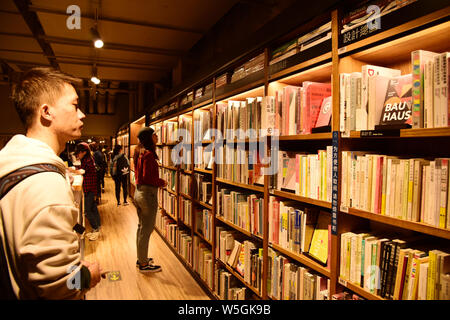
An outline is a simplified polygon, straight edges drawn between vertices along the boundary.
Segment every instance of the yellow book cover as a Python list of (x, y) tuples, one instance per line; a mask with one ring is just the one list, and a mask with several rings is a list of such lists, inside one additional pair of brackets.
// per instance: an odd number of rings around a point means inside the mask
[(323, 263), (327, 263), (328, 253), (328, 225), (330, 224), (331, 220), (330, 216), (325, 213), (320, 213), (313, 235), (309, 251), (309, 254)]
[(434, 300), (435, 298), (434, 293), (435, 295), (435, 288), (436, 268), (436, 250), (433, 250), (429, 251), (429, 265), (427, 281), (427, 300)]

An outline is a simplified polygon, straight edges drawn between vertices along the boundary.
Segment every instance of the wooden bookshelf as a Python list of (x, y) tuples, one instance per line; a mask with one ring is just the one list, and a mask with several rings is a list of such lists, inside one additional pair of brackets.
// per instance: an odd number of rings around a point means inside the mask
[(288, 192), (277, 190), (271, 190), (270, 193), (271, 194), (278, 197), (281, 197), (301, 202), (310, 204), (324, 208), (331, 209), (331, 204), (330, 202), (314, 199), (300, 196), (290, 192)]
[(414, 222), (400, 219), (388, 216), (377, 214), (370, 212), (365, 211), (354, 208), (348, 208), (348, 214), (375, 221), (401, 228), (411, 230), (430, 235), (450, 240), (450, 229), (444, 229), (436, 227), (420, 222)]
[(203, 235), (204, 234), (199, 233), (198, 231), (194, 230), (194, 234), (200, 238), (201, 240), (205, 242), (211, 246), (213, 246), (212, 242), (206, 239)]
[(164, 236), (160, 230), (156, 227), (155, 228), (156, 232), (157, 232), (166, 244), (171, 250), (178, 259), (193, 277), (200, 285), (201, 287), (204, 291), (211, 299), (216, 300), (220, 300), (220, 299), (215, 293), (208, 285), (199, 275), (198, 273), (194, 271), (192, 266), (185, 258), (180, 255), (177, 251)]
[[(226, 65), (227, 70), (219, 69), (213, 77), (212, 92), (193, 101), (187, 108), (172, 114), (163, 115), (150, 124), (155, 124), (170, 121), (183, 114), (192, 117), (198, 108), (209, 108), (213, 111), (212, 128), (217, 128), (217, 112), (216, 103), (232, 100), (244, 101), (250, 97), (262, 97), (273, 96), (273, 92), (289, 85), (299, 86), (305, 81), (331, 82), (333, 107), (330, 132), (296, 135), (279, 135), (280, 150), (298, 152), (313, 153), (332, 143), (333, 133), (338, 131), (338, 204), (341, 200), (342, 182), (342, 151), (386, 152), (384, 154), (408, 157), (437, 158), (436, 149), (440, 149), (439, 157), (450, 157), (450, 128), (410, 129), (399, 130), (399, 136), (368, 137), (362, 136), (360, 131), (351, 131), (347, 138), (340, 131), (340, 100), (339, 74), (361, 71), (361, 65), (370, 64), (400, 69), (403, 75), (411, 72), (411, 51), (420, 49), (438, 52), (450, 51), (448, 36), (450, 32), (450, 6), (430, 12), (416, 12), (414, 18), (394, 26), (390, 25), (359, 41), (344, 45), (340, 43), (342, 37), (339, 19), (344, 11), (342, 7), (324, 14), (322, 21), (332, 21), (331, 52), (328, 48), (330, 44), (326, 43), (319, 49), (312, 48), (313, 54), (310, 59), (302, 60), (298, 56), (286, 63), (272, 68), (269, 64), (269, 53), (272, 48), (265, 48), (265, 66), (263, 70), (241, 80), (216, 88), (215, 77), (231, 70), (231, 64)], [(257, 236), (239, 227), (217, 215), (218, 210), (216, 187), (254, 192), (264, 195), (263, 216), (264, 235), (268, 235), (269, 217), (269, 197), (273, 196), (296, 201), (316, 207), (323, 211), (330, 211), (334, 208), (330, 202), (302, 197), (293, 193), (271, 189), (269, 176), (264, 176), (264, 185), (250, 185), (219, 178), (217, 165), (214, 163), (212, 170), (199, 169), (183, 170), (173, 167), (161, 166), (165, 168), (177, 171), (177, 185), (181, 173), (192, 175), (196, 173), (208, 174), (211, 178), (212, 186), (212, 206), (195, 200), (192, 195), (179, 192), (168, 191), (174, 195), (191, 201), (193, 206), (198, 205), (212, 211), (215, 216), (213, 220), (213, 240), (208, 242), (195, 230), (195, 220), (192, 224), (191, 235), (199, 237), (211, 246), (213, 260), (224, 267), (260, 298), (270, 298), (266, 292), (267, 278), (271, 275), (268, 266), (268, 248), (270, 247), (298, 264), (316, 271), (330, 280), (329, 296), (347, 289), (368, 300), (383, 300), (382, 298), (369, 292), (358, 286), (340, 278), (340, 248), (341, 234), (350, 231), (356, 231), (362, 226), (372, 228), (381, 226), (387, 228), (393, 227), (406, 232), (413, 231), (436, 239), (436, 244), (447, 244), (450, 239), (450, 229), (437, 228), (420, 222), (407, 221), (352, 208), (347, 212), (337, 211), (337, 232), (331, 236), (331, 252), (327, 267), (305, 254), (296, 254), (274, 244), (269, 244), (267, 236)], [(220, 223), (225, 225), (245, 236), (262, 243), (263, 255), (263, 287), (260, 292), (248, 285), (238, 273), (215, 257), (216, 241), (216, 225)], [(233, 144), (259, 142), (258, 138), (234, 139)], [(194, 138), (191, 143), (192, 164), (194, 162)], [(211, 80), (209, 76), (197, 83), (210, 84)], [(165, 143), (158, 146), (173, 146), (177, 143)], [(190, 265), (185, 265), (190, 272), (196, 274)], [(182, 223), (172, 215), (165, 213), (178, 223)], [(200, 141), (201, 146), (214, 141)], [(204, 283), (197, 274), (195, 277), (200, 283)], [(192, 137), (194, 136), (194, 121), (192, 121)], [(420, 147), (420, 143), (427, 143), (426, 147)], [(433, 148), (429, 148), (433, 144), (439, 144)], [(434, 6), (438, 1), (432, 0)]]
[(212, 170), (208, 169), (194, 168), (194, 172), (196, 172), (206, 174), (211, 174), (213, 173)]
[(386, 299), (367, 291), (359, 286), (339, 277), (339, 283), (343, 286), (349, 289), (355, 293), (369, 300), (386, 300)]
[[(417, 138), (440, 137), (446, 137), (450, 136), (450, 127), (444, 128), (432, 128), (410, 129), (403, 129), (399, 130), (399, 138)], [(365, 138), (364, 136), (362, 137), (360, 131), (350, 131), (350, 138)], [(377, 138), (389, 138), (391, 137), (382, 136), (378, 137), (370, 137), (370, 139)]]
[(235, 277), (248, 288), (255, 293), (257, 297), (261, 298), (262, 296), (258, 289), (254, 287), (250, 284), (245, 281), (243, 277), (230, 266), (226, 263), (219, 259), (216, 259), (217, 263), (218, 261), (220, 265), (225, 268)]
[(253, 185), (249, 185), (235, 182), (228, 180), (220, 178), (216, 178), (216, 180), (217, 182), (245, 189), (260, 192), (264, 192), (264, 187), (257, 186)]
[(250, 238), (260, 241), (262, 241), (262, 236), (258, 235), (256, 235), (240, 227), (229, 221), (228, 221), (222, 217), (216, 215), (216, 219), (229, 226)]
[(316, 271), (329, 278), (331, 277), (331, 273), (329, 269), (325, 267), (321, 264), (317, 262), (313, 259), (303, 254), (298, 254), (284, 248), (276, 244), (271, 243), (273, 244), (269, 244), (269, 246), (286, 256), (287, 256)]
[(196, 199), (192, 199), (192, 201), (196, 204), (201, 206), (210, 210), (213, 210), (213, 206), (209, 204), (208, 204)]

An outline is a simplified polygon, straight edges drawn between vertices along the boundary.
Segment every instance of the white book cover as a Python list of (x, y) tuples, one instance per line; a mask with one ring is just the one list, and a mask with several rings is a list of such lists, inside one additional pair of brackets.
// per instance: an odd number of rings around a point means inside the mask
[(349, 113), (347, 117), (349, 120), (349, 124), (348, 131), (356, 130), (356, 110), (359, 109), (361, 93), (360, 90), (361, 85), (362, 73), (360, 72), (353, 72), (350, 77), (349, 94), (349, 105), (350, 107), (348, 111)]
[(362, 65), (361, 92), (361, 102), (355, 113), (356, 117), (356, 131), (364, 130), (368, 130), (368, 104), (369, 96), (368, 92), (369, 86), (369, 78), (374, 76), (379, 75), (390, 77), (401, 76), (401, 71), (397, 69), (388, 68), (379, 66), (371, 65)]
[(347, 104), (346, 87), (350, 74), (346, 73), (341, 73), (340, 76), (340, 128), (340, 132), (344, 132), (346, 131), (347, 121), (347, 117), (346, 119), (347, 114), (346, 112)]
[(441, 115), (440, 126), (443, 127), (448, 127), (448, 105), (449, 107), (448, 98), (448, 71), (447, 60), (450, 56), (450, 52), (445, 52), (439, 55), (440, 59), (440, 69), (441, 67), (440, 76), (441, 76), (440, 83), (440, 117)]

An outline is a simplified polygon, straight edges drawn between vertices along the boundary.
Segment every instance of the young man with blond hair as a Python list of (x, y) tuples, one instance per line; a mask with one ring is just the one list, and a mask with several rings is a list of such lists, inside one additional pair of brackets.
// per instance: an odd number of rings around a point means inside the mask
[[(8, 176), (24, 167), (30, 168), (38, 167), (42, 164), (49, 165), (61, 172), (41, 172), (25, 178), (6, 193), (0, 201), (0, 235), (4, 250), (1, 253), (6, 259), (12, 289), (17, 299), (78, 299), (83, 297), (86, 291), (93, 287), (100, 281), (101, 271), (98, 262), (81, 261), (81, 257), (78, 236), (72, 229), (77, 224), (78, 212), (70, 184), (63, 175), (65, 171), (64, 162), (58, 156), (65, 148), (66, 142), (81, 137), (84, 115), (78, 107), (78, 96), (74, 87), (80, 80), (50, 68), (33, 68), (24, 74), (20, 80), (13, 88), (11, 99), (26, 130), (26, 135), (16, 134), (0, 152), (0, 178)], [(79, 285), (74, 284), (73, 279), (78, 279)]]

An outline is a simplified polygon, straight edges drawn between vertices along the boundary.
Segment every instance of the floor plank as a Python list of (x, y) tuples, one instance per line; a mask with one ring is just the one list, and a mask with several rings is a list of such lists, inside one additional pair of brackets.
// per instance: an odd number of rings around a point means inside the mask
[[(85, 260), (90, 261), (98, 260), (103, 270), (114, 271), (120, 271), (121, 280), (113, 282), (107, 279), (103, 280), (93, 289), (86, 294), (86, 300), (206, 300), (210, 299), (156, 232), (152, 233), (149, 248), (149, 256), (153, 257), (156, 263), (162, 266), (162, 272), (150, 274), (141, 274), (135, 266), (136, 260), (136, 240), (137, 218), (136, 210), (130, 198), (130, 205), (117, 207), (114, 192), (114, 184), (111, 178), (105, 177), (106, 187), (102, 197), (101, 203), (98, 207), (102, 221), (101, 236), (98, 241), (90, 241), (86, 239), (85, 246)], [(87, 229), (91, 228), (86, 221)]]

